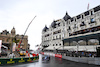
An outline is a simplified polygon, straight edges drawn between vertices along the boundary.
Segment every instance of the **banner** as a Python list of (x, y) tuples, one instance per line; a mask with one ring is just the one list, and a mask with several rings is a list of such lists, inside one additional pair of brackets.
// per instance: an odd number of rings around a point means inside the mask
[(1, 52), (2, 40), (0, 40), (0, 54)]
[(15, 51), (16, 47), (16, 43), (13, 43), (13, 47), (12, 51)]
[(63, 58), (62, 57), (62, 55), (56, 54), (55, 53), (55, 57)]

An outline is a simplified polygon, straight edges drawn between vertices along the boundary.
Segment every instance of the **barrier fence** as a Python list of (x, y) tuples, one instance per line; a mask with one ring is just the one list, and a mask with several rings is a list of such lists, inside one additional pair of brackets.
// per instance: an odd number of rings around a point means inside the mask
[(1, 58), (0, 61), (0, 65), (10, 64), (23, 63), (28, 62), (32, 62), (39, 59), (39, 56), (34, 56), (36, 57), (28, 57), (24, 58), (26, 57), (22, 58)]

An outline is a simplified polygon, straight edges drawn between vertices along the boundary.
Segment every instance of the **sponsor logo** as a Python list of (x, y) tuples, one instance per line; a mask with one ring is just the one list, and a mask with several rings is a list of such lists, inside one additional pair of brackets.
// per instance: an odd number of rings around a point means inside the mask
[(27, 61), (31, 61), (33, 60), (29, 58)]
[(17, 61), (20, 62), (25, 62), (25, 59), (24, 61), (22, 57), (21, 60)]
[(62, 55), (56, 54), (55, 53), (55, 57), (63, 58), (62, 57)]
[(7, 64), (11, 64), (16, 62), (11, 60), (13, 59), (10, 59), (10, 61), (7, 61)]

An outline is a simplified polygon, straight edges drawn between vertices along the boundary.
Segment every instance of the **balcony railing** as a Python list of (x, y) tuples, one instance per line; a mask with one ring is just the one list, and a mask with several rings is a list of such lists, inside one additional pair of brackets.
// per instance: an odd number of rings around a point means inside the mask
[(79, 34), (83, 34), (87, 33), (92, 32), (100, 31), (100, 26), (96, 26), (98, 27), (94, 27), (86, 29), (85, 29), (71, 33), (69, 33), (69, 36), (78, 35)]

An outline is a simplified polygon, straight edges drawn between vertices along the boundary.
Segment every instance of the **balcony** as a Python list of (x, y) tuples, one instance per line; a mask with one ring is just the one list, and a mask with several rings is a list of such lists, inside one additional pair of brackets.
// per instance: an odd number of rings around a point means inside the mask
[(100, 26), (96, 26), (98, 27), (94, 27), (86, 29), (85, 29), (71, 33), (69, 33), (69, 36), (78, 35), (79, 34), (83, 34), (87, 33), (92, 32), (100, 31)]

